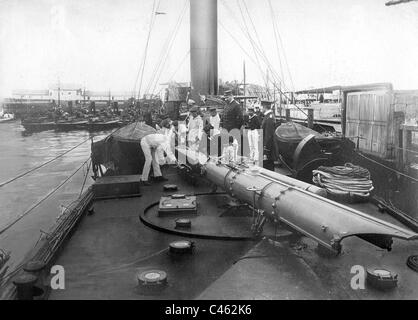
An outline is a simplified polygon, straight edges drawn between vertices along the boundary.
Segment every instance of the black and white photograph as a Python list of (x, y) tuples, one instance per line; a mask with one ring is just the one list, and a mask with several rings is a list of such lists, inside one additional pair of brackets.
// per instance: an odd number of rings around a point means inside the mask
[(159, 317), (202, 318), (223, 317), (259, 318), (262, 307), (258, 303), (289, 300), (418, 300), (418, 0), (0, 0), (0, 300), (139, 300), (151, 315)]

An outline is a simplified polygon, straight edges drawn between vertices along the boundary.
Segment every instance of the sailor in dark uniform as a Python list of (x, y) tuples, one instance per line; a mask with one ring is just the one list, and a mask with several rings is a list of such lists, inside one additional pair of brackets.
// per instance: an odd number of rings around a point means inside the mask
[(268, 102), (263, 104), (264, 117), (261, 126), (262, 131), (263, 129), (263, 140), (264, 156), (263, 167), (270, 170), (274, 171), (274, 158), (273, 149), (274, 143), (275, 123), (275, 119), (273, 113), (271, 109), (271, 103)]
[(153, 126), (152, 113), (151, 109), (148, 104), (148, 106), (145, 109), (144, 113), (143, 118), (145, 122), (145, 124), (150, 125), (148, 126)]
[(227, 104), (224, 109), (222, 121), (222, 127), (226, 129), (228, 132), (235, 128), (236, 129), (240, 130), (243, 123), (243, 117), (242, 113), (241, 106), (234, 98), (232, 91), (228, 90), (229, 91), (225, 91), (225, 95)]
[[(225, 91), (226, 105), (223, 112), (222, 121), (222, 127), (230, 134), (234, 136), (234, 143), (233, 143), (237, 153), (240, 157), (242, 154), (241, 145), (242, 147), (242, 135), (241, 128), (243, 124), (243, 114), (242, 109), (240, 104), (235, 100), (231, 90), (227, 90), (229, 91)], [(220, 141), (228, 141), (228, 139), (224, 139), (227, 137), (225, 137)], [(232, 129), (235, 132), (231, 132)]]

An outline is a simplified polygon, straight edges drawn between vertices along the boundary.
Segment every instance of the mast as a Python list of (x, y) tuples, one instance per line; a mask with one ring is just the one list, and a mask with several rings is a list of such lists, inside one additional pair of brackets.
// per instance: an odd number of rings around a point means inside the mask
[(84, 85), (83, 96), (83, 108), (85, 108), (85, 101), (86, 89)]
[(276, 82), (274, 82), (273, 85), (273, 112), (274, 115), (277, 116), (277, 111), (276, 96)]
[(58, 83), (58, 110), (60, 107), (60, 83)]
[(200, 101), (199, 95), (216, 95), (218, 92), (218, 80), (217, 27), (217, 0), (190, 0), (190, 59), (192, 96), (195, 101)]
[(282, 95), (281, 82), (279, 82), (279, 115), (282, 116)]
[(246, 97), (245, 99), (246, 95), (246, 72), (245, 65), (245, 61), (244, 59), (243, 66), (243, 78), (244, 84), (243, 83), (244, 104), (244, 111), (246, 111)]

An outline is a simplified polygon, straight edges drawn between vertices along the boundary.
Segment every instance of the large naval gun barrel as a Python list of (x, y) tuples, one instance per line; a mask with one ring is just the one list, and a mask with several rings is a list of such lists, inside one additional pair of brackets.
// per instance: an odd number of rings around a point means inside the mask
[(199, 154), (199, 160), (188, 154), (186, 149), (178, 149), (179, 153), (187, 154), (187, 158), (199, 166), (208, 180), (222, 188), (232, 196), (250, 205), (254, 205), (255, 209), (259, 210), (267, 217), (283, 223), (289, 227), (313, 239), (323, 246), (338, 253), (341, 253), (341, 242), (345, 237), (356, 236), (381, 248), (391, 250), (393, 238), (408, 240), (418, 240), (418, 235), (412, 231), (376, 218), (364, 213), (326, 198), (324, 191), (320, 188), (280, 174), (258, 167), (250, 167), (239, 164), (226, 164), (214, 159), (207, 159), (206, 156)]

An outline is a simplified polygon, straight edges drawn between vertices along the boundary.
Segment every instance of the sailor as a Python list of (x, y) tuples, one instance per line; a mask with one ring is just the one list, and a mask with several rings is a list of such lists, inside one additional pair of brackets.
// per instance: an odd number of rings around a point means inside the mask
[(169, 118), (165, 118), (167, 119), (162, 120), (160, 124), (160, 128), (161, 127), (157, 132), (166, 135), (169, 139), (170, 142), (174, 131), (173, 121)]
[(261, 110), (260, 111), (260, 106), (256, 104), (254, 106), (254, 110), (256, 115), (258, 118), (260, 122), (261, 123), (263, 119), (263, 114)]
[(189, 147), (192, 151), (198, 151), (203, 132), (203, 121), (200, 115), (199, 114), (199, 110), (197, 106), (193, 105), (190, 111), (189, 119), (187, 127), (188, 128), (188, 132), (187, 139)]
[(248, 141), (249, 145), (250, 153), (249, 157), (251, 162), (258, 165), (259, 156), (258, 147), (259, 136), (260, 122), (258, 117), (255, 113), (253, 105), (248, 108), (248, 120), (246, 125), (246, 129), (248, 130), (247, 136), (248, 134)]
[(230, 164), (237, 162), (237, 152), (236, 147), (234, 143), (234, 138), (233, 136), (229, 136), (228, 141), (228, 145), (225, 147), (224, 147), (221, 159), (225, 162), (225, 163)]
[(274, 170), (274, 162), (273, 153), (274, 141), (275, 125), (275, 121), (273, 113), (271, 109), (271, 103), (267, 101), (267, 102), (261, 104), (263, 105), (264, 117), (261, 126), (262, 131), (263, 129), (263, 140), (264, 158), (263, 167), (270, 170)]
[(243, 123), (243, 117), (241, 107), (239, 103), (235, 100), (231, 90), (227, 90), (229, 91), (225, 91), (225, 96), (227, 104), (224, 109), (223, 116), (223, 122), (222, 127), (226, 129), (228, 132), (235, 128), (236, 129), (240, 130), (241, 127)]
[(143, 185), (151, 185), (148, 181), (149, 174), (150, 170), (152, 164), (154, 175), (154, 181), (167, 181), (167, 179), (163, 177), (161, 172), (160, 165), (166, 164), (165, 163), (164, 153), (166, 153), (168, 160), (172, 163), (176, 163), (176, 156), (172, 153), (170, 143), (168, 136), (160, 133), (154, 133), (146, 136), (141, 139), (141, 147), (144, 154), (145, 160), (144, 164), (141, 178)]
[(210, 137), (217, 135), (220, 133), (220, 118), (218, 113), (216, 107), (210, 107), (209, 110), (210, 111), (209, 124), (211, 128), (210, 133)]
[[(243, 124), (243, 116), (242, 112), (241, 105), (235, 100), (231, 90), (228, 90), (224, 93), (227, 104), (224, 109), (222, 120), (222, 127), (229, 132), (234, 129), (240, 131)], [(242, 155), (242, 149), (241, 151), (242, 141), (242, 137), (241, 132), (238, 137), (235, 132), (234, 137), (234, 146), (238, 155), (238, 150), (240, 151), (240, 155)]]
[(220, 136), (220, 117), (215, 106), (209, 108), (210, 116), (205, 119), (204, 133), (205, 132), (207, 140), (206, 149), (206, 154), (217, 157), (221, 156), (221, 152), (220, 143), (222, 142)]
[(145, 111), (143, 116), (145, 123), (146, 124), (150, 126), (153, 126), (152, 113), (151, 109), (148, 104), (148, 106), (143, 108), (145, 109)]

